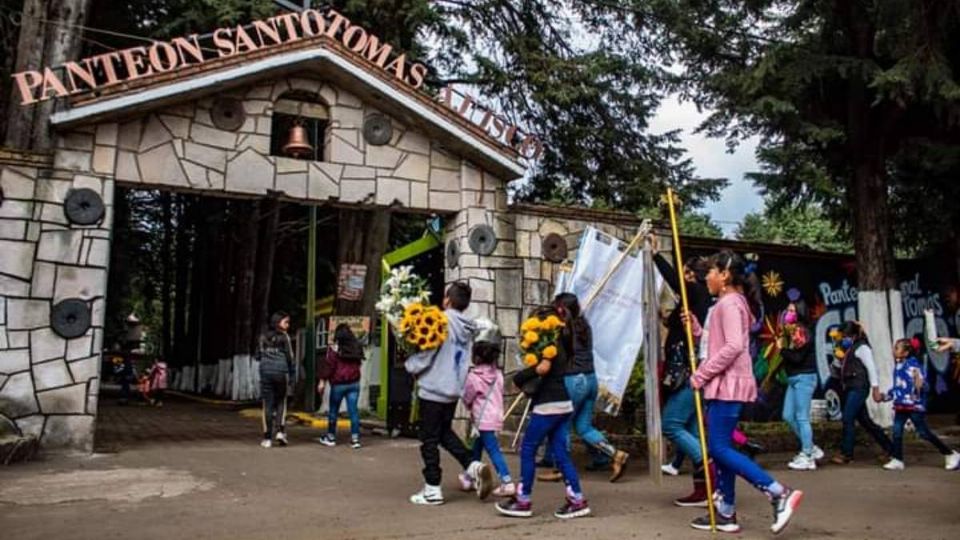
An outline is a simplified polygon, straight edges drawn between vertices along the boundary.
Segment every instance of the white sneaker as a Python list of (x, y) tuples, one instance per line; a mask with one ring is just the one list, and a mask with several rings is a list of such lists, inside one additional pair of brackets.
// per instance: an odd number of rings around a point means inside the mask
[(662, 472), (670, 476), (679, 476), (680, 471), (671, 464), (673, 463), (669, 463), (661, 466)]
[(270, 448), (272, 447), (272, 443), (270, 439), (263, 439), (259, 445), (263, 448)]
[(321, 444), (325, 446), (332, 447), (336, 446), (336, 440), (334, 436), (328, 434), (314, 439)]
[(516, 496), (518, 491), (515, 483), (511, 482), (501, 483), (494, 491), (493, 489), (492, 495), (499, 498), (511, 497)]
[(894, 471), (904, 470), (905, 466), (904, 462), (900, 460), (895, 458), (891, 458), (887, 463), (883, 465), (883, 469)]
[(494, 488), (494, 483), (493, 472), (489, 466), (479, 461), (474, 461), (468, 467), (466, 472), (469, 477), (473, 480), (478, 498), (482, 500), (486, 499)]
[(794, 457), (792, 461), (788, 463), (788, 468), (795, 470), (816, 470), (817, 467), (816, 462), (812, 457), (801, 452)]
[(954, 451), (945, 457), (945, 469), (953, 471), (954, 470), (960, 469), (960, 452)]
[(281, 446), (286, 446), (288, 445), (288, 441), (287, 436), (285, 432), (277, 432), (276, 436), (275, 437), (277, 443)]
[(824, 451), (818, 446), (814, 445), (812, 453), (812, 456), (813, 460), (817, 461), (822, 459), (826, 456), (825, 455)]
[(434, 506), (443, 504), (444, 500), (440, 486), (425, 485), (422, 490), (412, 495), (409, 499), (411, 503), (418, 505), (430, 505)]

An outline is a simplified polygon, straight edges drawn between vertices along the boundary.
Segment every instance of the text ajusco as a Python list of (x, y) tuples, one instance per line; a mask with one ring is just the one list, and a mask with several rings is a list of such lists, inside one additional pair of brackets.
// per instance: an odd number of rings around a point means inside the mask
[(240, 25), (232, 28), (219, 28), (212, 33), (213, 50), (202, 46), (197, 34), (107, 53), (64, 64), (60, 75), (49, 67), (19, 72), (12, 75), (21, 94), (21, 104), (25, 105), (95, 89), (193, 65), (201, 64), (211, 59), (241, 55), (262, 49), (323, 35), (341, 42), (343, 46), (415, 89), (422, 87), (427, 71), (425, 64), (407, 61), (406, 54), (393, 55), (393, 47), (330, 8), (325, 14), (311, 8), (298, 13), (287, 13), (254, 22), (246, 28)]

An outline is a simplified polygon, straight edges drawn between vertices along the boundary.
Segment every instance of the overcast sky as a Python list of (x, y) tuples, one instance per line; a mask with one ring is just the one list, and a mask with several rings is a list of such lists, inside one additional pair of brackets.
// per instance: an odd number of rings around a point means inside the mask
[(692, 103), (680, 103), (676, 98), (668, 98), (663, 101), (659, 113), (651, 122), (651, 131), (659, 133), (673, 129), (682, 129), (680, 145), (686, 149), (696, 169), (696, 174), (702, 177), (722, 177), (730, 179), (730, 184), (723, 192), (720, 201), (706, 205), (705, 210), (724, 230), (726, 236), (731, 237), (737, 225), (747, 213), (761, 210), (763, 206), (762, 198), (750, 181), (744, 178), (745, 173), (758, 170), (754, 153), (757, 142), (752, 139), (741, 143), (734, 154), (728, 153), (723, 139), (716, 139), (692, 133), (706, 115), (698, 112)]

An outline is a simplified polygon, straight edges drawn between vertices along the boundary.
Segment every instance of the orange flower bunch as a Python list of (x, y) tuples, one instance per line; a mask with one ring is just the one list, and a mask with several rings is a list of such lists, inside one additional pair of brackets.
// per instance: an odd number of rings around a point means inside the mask
[(521, 326), (521, 341), (520, 346), (522, 353), (522, 362), (528, 367), (537, 365), (542, 360), (553, 360), (558, 354), (557, 342), (564, 324), (556, 315), (550, 315), (544, 318), (534, 316), (527, 319)]

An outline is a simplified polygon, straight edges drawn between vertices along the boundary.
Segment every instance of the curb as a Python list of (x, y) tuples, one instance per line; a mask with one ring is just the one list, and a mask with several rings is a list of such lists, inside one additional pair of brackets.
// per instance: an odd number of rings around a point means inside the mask
[[(302, 426), (314, 429), (323, 430), (328, 430), (328, 421), (326, 417), (319, 417), (303, 411), (288, 411), (286, 417), (287, 420)], [(262, 415), (261, 408), (245, 408), (238, 411), (241, 417), (249, 419), (260, 420)], [(386, 424), (378, 420), (369, 420), (361, 419), (361, 427), (372, 430), (377, 429), (383, 429)], [(350, 419), (339, 418), (337, 422), (338, 429), (350, 429)]]

